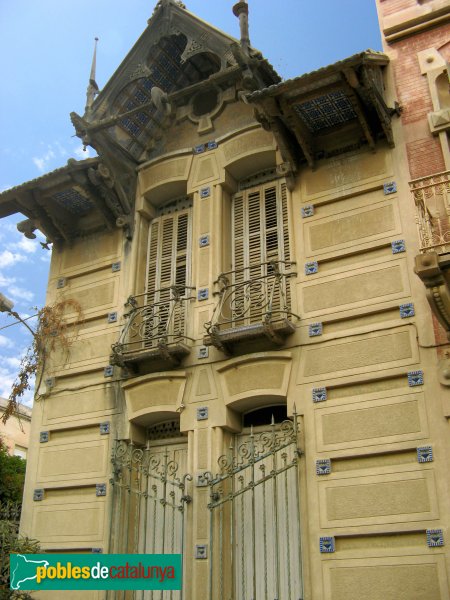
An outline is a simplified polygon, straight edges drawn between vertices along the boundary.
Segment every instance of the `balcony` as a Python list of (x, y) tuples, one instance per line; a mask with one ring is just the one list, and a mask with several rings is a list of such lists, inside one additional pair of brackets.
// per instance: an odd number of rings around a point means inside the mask
[(450, 171), (447, 171), (411, 181), (410, 186), (416, 206), (416, 219), (420, 243), (420, 254), (415, 257), (415, 271), (425, 285), (428, 301), (434, 314), (446, 331), (450, 341)]
[(435, 252), (440, 255), (450, 252), (450, 170), (427, 177), (414, 180), (410, 182), (410, 188), (414, 198), (417, 214), (416, 218), (419, 235), (421, 253)]
[(271, 345), (280, 346), (284, 344), (287, 337), (296, 330), (293, 320), (297, 318), (291, 311), (291, 293), (290, 278), (296, 275), (291, 269), (294, 263), (283, 261), (270, 261), (245, 268), (221, 274), (215, 284), (218, 288), (218, 301), (213, 313), (211, 321), (205, 324), (207, 334), (204, 338), (205, 345), (213, 345), (230, 355), (236, 344), (264, 337)]
[(193, 299), (190, 293), (192, 288), (181, 288), (177, 286), (171, 286), (157, 290), (152, 294), (142, 294), (130, 297), (125, 305), (130, 309), (124, 316), (126, 320), (126, 325), (122, 331), (118, 342), (112, 346), (111, 364), (129, 368), (137, 373), (153, 371), (163, 363), (167, 366), (177, 366), (183, 357), (189, 354), (192, 338), (186, 337), (186, 326), (189, 301)]

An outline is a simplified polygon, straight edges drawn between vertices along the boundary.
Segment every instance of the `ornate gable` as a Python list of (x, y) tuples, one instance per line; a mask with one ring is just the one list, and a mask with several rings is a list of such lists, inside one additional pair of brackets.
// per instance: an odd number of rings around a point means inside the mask
[(150, 157), (156, 141), (160, 140), (175, 117), (177, 109), (187, 104), (200, 86), (206, 87), (219, 84), (221, 90), (227, 89), (226, 81), (236, 81), (236, 74), (254, 89), (278, 82), (279, 77), (257, 51), (252, 51), (246, 56), (238, 41), (199, 19), (184, 9), (182, 3), (171, 0), (163, 0), (158, 3), (145, 31), (82, 118), (73, 113), (72, 118), (78, 135), (101, 154), (103, 145), (100, 133), (134, 163), (140, 163)]

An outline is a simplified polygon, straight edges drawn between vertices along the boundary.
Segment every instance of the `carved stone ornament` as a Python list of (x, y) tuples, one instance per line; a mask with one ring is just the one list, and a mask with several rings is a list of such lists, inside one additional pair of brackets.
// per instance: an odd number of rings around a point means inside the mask
[(428, 253), (415, 256), (415, 272), (423, 282), (426, 288), (427, 299), (433, 312), (446, 331), (448, 339), (450, 339), (450, 291), (446, 277), (446, 269), (440, 263), (438, 254), (433, 251)]
[(428, 116), (429, 123), (431, 132), (436, 133), (450, 129), (450, 108), (444, 108), (444, 109), (431, 113)]
[(186, 5), (182, 2), (179, 0), (159, 0), (156, 5), (154, 9), (153, 14), (154, 14), (158, 11), (160, 7), (165, 6), (167, 6), (171, 4), (175, 5), (183, 9), (186, 9)]
[(181, 61), (184, 62), (191, 56), (196, 53), (202, 50), (204, 50), (204, 46), (198, 41), (194, 39), (190, 39), (181, 57)]
[(438, 380), (440, 384), (446, 387), (450, 387), (450, 359), (447, 355), (445, 358), (440, 360), (438, 366)]
[(31, 239), (36, 239), (36, 234), (33, 232), (37, 229), (37, 225), (34, 220), (30, 219), (25, 220), (21, 221), (16, 225), (18, 231), (22, 233), (26, 238)]
[(200, 39), (189, 38), (185, 49), (181, 57), (181, 63), (183, 63), (197, 53), (202, 52), (206, 50), (206, 46), (205, 45), (210, 36), (208, 32), (203, 32), (199, 38)]
[(138, 63), (129, 76), (129, 79), (132, 80), (150, 76), (151, 72), (150, 68), (146, 65), (141, 63)]
[(172, 110), (170, 102), (169, 102), (167, 93), (160, 88), (155, 85), (151, 90), (151, 98), (153, 103), (157, 110), (164, 112), (165, 116), (169, 116)]
[(114, 188), (114, 180), (110, 173), (109, 169), (104, 164), (100, 163), (97, 169), (91, 168), (88, 171), (88, 176), (90, 181), (99, 191), (106, 204), (115, 217), (122, 216), (123, 210)]

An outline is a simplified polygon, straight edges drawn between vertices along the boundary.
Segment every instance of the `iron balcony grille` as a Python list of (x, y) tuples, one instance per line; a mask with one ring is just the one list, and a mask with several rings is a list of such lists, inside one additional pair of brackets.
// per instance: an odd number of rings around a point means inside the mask
[(173, 285), (165, 288), (161, 288), (150, 294), (146, 293), (130, 297), (125, 305), (131, 309), (124, 315), (126, 323), (118, 342), (112, 346), (111, 364), (124, 366), (128, 363), (138, 362), (151, 358), (162, 358), (173, 362), (178, 357), (188, 354), (190, 350), (190, 344), (193, 340), (186, 335), (186, 325), (189, 302), (194, 298), (190, 295), (193, 288)]
[(297, 415), (294, 411), (293, 419), (276, 426), (273, 419), (270, 427), (263, 431), (237, 436), (225, 454), (219, 457), (216, 474), (209, 471), (202, 474), (202, 479), (209, 488), (210, 533), (209, 540), (210, 555), (209, 600), (248, 599), (272, 599), (295, 600), (303, 598), (299, 488), (299, 462), (302, 451), (299, 445), (299, 429)]
[(450, 170), (411, 181), (409, 185), (416, 205), (416, 220), (420, 242), (420, 253), (435, 252), (439, 254), (444, 254), (450, 251)]
[(215, 283), (218, 287), (218, 299), (211, 320), (205, 324), (207, 335), (204, 340), (205, 344), (214, 345), (223, 350), (228, 350), (228, 345), (247, 339), (265, 336), (278, 345), (284, 344), (284, 339), (296, 329), (292, 319), (296, 317), (291, 311), (291, 294), (290, 277), (297, 275), (289, 269), (295, 264), (289, 261), (269, 261), (221, 274)]

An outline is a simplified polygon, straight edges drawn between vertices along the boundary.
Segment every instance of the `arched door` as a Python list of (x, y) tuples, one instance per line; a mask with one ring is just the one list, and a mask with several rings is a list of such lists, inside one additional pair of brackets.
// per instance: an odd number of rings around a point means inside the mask
[[(147, 444), (143, 447), (138, 447), (131, 442), (123, 440), (117, 440), (113, 455), (113, 504), (111, 528), (110, 553), (127, 553), (160, 554), (184, 553), (184, 540), (186, 504), (191, 501), (187, 493), (187, 484), (192, 478), (187, 472), (187, 439), (181, 436), (177, 420), (156, 425), (148, 430)], [(182, 591), (136, 591), (127, 593), (126, 600), (182, 600)], [(121, 592), (114, 592), (110, 599), (122, 600)]]
[(277, 422), (274, 417), (270, 423), (251, 425), (237, 435), (228, 453), (220, 458), (217, 474), (209, 474), (210, 498), (211, 560), (210, 583), (210, 600), (299, 600), (303, 598), (301, 559), (298, 464), (299, 455), (297, 418), (294, 414), (294, 419)]

